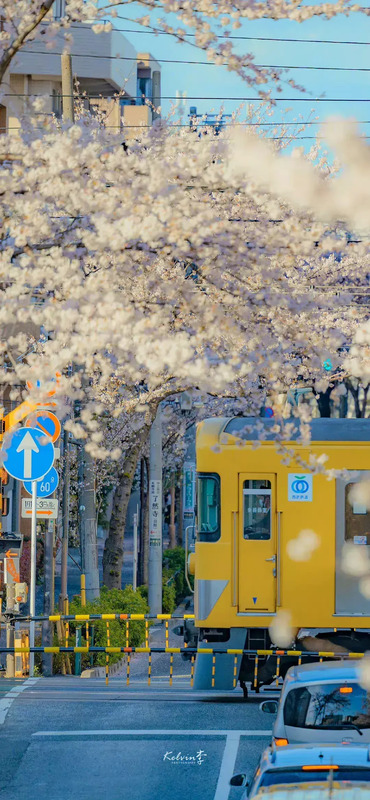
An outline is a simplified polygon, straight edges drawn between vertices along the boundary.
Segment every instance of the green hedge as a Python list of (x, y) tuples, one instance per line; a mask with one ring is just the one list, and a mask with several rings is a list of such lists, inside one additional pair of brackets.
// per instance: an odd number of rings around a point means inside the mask
[[(69, 607), (69, 613), (74, 614), (134, 613), (147, 614), (149, 609), (146, 601), (139, 591), (133, 591), (132, 587), (128, 586), (123, 590), (115, 589), (109, 590), (103, 586), (100, 597), (93, 601), (87, 602), (85, 607), (81, 607), (81, 602), (79, 597), (74, 598)], [(125, 621), (114, 620), (109, 622), (110, 646), (126, 646), (126, 625)], [(145, 640), (145, 621), (129, 621), (129, 646), (141, 646)], [(107, 646), (107, 623), (102, 619), (89, 623), (90, 637), (93, 626), (94, 632), (94, 645), (99, 646)], [(106, 658), (105, 653), (99, 653), (93, 655), (93, 665), (105, 666)], [(76, 623), (70, 622), (70, 643), (74, 643)], [(88, 668), (90, 664), (90, 656), (82, 654), (82, 669)], [(122, 658), (122, 654), (110, 654), (109, 659), (109, 665), (115, 663)], [(85, 623), (82, 627), (82, 645), (86, 644), (86, 626)]]

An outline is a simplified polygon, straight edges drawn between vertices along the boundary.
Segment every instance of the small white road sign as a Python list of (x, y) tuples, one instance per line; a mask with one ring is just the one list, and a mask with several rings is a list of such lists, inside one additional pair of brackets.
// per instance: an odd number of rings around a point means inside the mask
[[(51, 498), (37, 498), (37, 519), (57, 519), (58, 513), (58, 500)], [(22, 498), (22, 518), (31, 518), (32, 512), (32, 498)]]

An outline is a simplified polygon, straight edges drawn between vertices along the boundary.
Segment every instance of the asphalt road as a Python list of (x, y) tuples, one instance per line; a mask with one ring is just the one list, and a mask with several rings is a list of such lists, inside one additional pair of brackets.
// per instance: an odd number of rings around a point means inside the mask
[(172, 687), (168, 687), (168, 673), (153, 677), (150, 688), (138, 669), (127, 689), (125, 674), (110, 679), (107, 687), (104, 679), (86, 679), (62, 677), (32, 679), (20, 684), (9, 683), (10, 693), (5, 697), (6, 679), (0, 679), (0, 721), (2, 703), (8, 703), (5, 718), (0, 727), (0, 800), (17, 800), (23, 797), (36, 797), (40, 800), (100, 800), (104, 797), (114, 800), (144, 800), (187, 800), (200, 797), (204, 800), (238, 800), (242, 791), (228, 786), (229, 777), (237, 771), (253, 772), (261, 752), (270, 740), (271, 718), (259, 711), (260, 696), (255, 696), (244, 703), (240, 689), (230, 693), (195, 693), (189, 687), (189, 679), (177, 671)]

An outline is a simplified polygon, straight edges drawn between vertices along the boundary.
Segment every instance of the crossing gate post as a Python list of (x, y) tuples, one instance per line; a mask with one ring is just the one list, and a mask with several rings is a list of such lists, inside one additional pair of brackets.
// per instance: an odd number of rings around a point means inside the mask
[[(81, 673), (81, 653), (75, 653), (75, 675), (80, 677)], [(77, 626), (79, 627), (76, 627), (76, 647), (81, 647), (82, 645), (82, 630), (81, 626)]]

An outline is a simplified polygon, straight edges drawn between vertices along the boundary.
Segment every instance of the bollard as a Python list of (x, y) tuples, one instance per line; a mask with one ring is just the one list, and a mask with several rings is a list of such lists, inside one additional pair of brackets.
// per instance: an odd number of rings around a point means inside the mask
[(86, 578), (85, 574), (81, 573), (80, 579), (81, 593), (81, 606), (84, 607), (86, 606)]
[[(90, 645), (91, 647), (94, 646), (94, 642), (95, 626), (93, 625), (91, 625), (90, 632)], [(90, 666), (93, 667), (94, 660), (94, 656), (93, 653), (90, 653)]]
[[(80, 677), (81, 673), (81, 653), (75, 653), (75, 675)], [(76, 627), (76, 647), (81, 647), (82, 645), (82, 628), (80, 627)]]
[[(106, 679), (106, 684), (108, 687), (109, 681), (109, 654), (106, 654), (106, 676), (105, 681)], [(110, 647), (110, 634), (109, 621), (106, 622), (107, 638), (107, 647)]]

